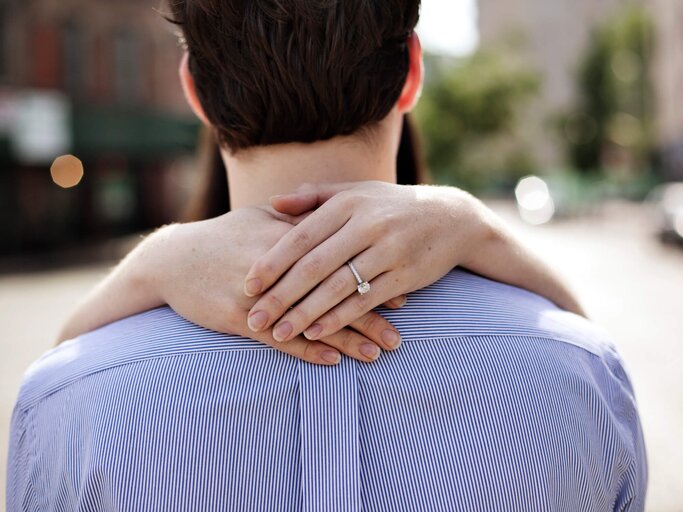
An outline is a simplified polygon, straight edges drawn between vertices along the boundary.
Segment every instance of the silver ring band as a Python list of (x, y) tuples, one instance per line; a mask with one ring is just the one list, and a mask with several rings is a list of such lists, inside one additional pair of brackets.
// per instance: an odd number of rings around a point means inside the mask
[(370, 284), (367, 281), (363, 280), (352, 262), (348, 260), (347, 264), (351, 271), (357, 283), (357, 290), (360, 295), (363, 295), (369, 292), (371, 288)]

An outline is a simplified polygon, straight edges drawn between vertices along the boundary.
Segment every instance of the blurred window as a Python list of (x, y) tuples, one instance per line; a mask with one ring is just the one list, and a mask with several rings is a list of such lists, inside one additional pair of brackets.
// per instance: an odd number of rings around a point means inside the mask
[(142, 43), (141, 39), (135, 32), (125, 29), (117, 32), (114, 37), (114, 77), (116, 97), (120, 101), (126, 103), (136, 103), (141, 102), (143, 95)]
[(70, 22), (65, 25), (63, 37), (64, 43), (63, 52), (64, 50), (64, 85), (67, 92), (79, 99), (85, 91), (86, 74), (87, 50), (85, 34), (81, 27)]
[(112, 168), (101, 174), (98, 178), (95, 195), (97, 217), (105, 224), (111, 226), (123, 226), (132, 221), (136, 212), (137, 202), (135, 184), (130, 174), (123, 168), (120, 169)]
[(0, 0), (0, 79), (4, 78), (9, 74), (8, 65), (8, 34), (9, 30), (8, 19), (9, 18), (7, 5)]
[(33, 85), (42, 88), (59, 88), (63, 82), (61, 79), (62, 67), (62, 39), (57, 28), (51, 25), (43, 23), (38, 23), (31, 31), (31, 53), (29, 61), (32, 66)]
[(96, 100), (100, 102), (105, 102), (111, 99), (113, 88), (112, 78), (114, 71), (112, 68), (112, 60), (113, 50), (111, 40), (111, 34), (104, 32), (103, 33), (93, 34), (93, 41), (90, 64), (92, 68), (91, 96)]

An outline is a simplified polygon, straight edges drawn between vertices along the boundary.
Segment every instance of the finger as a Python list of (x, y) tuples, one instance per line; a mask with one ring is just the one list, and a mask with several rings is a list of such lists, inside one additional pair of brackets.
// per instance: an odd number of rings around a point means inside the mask
[[(349, 246), (342, 238), (343, 230), (339, 233), (339, 240), (329, 239), (304, 258), (314, 257), (329, 264), (333, 271), (328, 277), (316, 281), (317, 278), (301, 274), (305, 271), (305, 259), (291, 269), (273, 289), (265, 294), (254, 306), (252, 310), (267, 311), (271, 318), (279, 318), (277, 311), (268, 307), (276, 307), (278, 303), (284, 301), (294, 304), (299, 298), (291, 295), (285, 299), (281, 298), (272, 302), (268, 297), (271, 293), (278, 294), (294, 293), (295, 288), (299, 287), (298, 292), (303, 299), (290, 309), (281, 311), (283, 315), (277, 323), (273, 331), (275, 338), (284, 341), (299, 334), (306, 329), (310, 329), (309, 335), (316, 340), (316, 328), (310, 324), (335, 307), (352, 294), (357, 292), (358, 285), (354, 276), (347, 264), (347, 254), (353, 254), (355, 248)], [(364, 279), (371, 280), (387, 270), (385, 259), (378, 248), (370, 248), (353, 257), (354, 265)], [(311, 283), (323, 281), (312, 291), (303, 286), (306, 280)], [(323, 254), (318, 257), (316, 253)]]
[(309, 211), (296, 216), (289, 216), (289, 223), (295, 226), (301, 223), (314, 213), (314, 211)]
[(264, 210), (274, 218), (280, 221), (295, 225), (301, 222), (308, 214), (305, 213), (301, 215), (291, 215), (277, 211), (271, 207), (263, 207)]
[(338, 330), (345, 326), (353, 323), (355, 319), (383, 303), (396, 294), (397, 290), (401, 286), (400, 279), (396, 277), (397, 272), (388, 272), (379, 276), (372, 281), (370, 291), (364, 295), (356, 294), (352, 295), (315, 322), (321, 326), (320, 334), (315, 339), (321, 339)]
[(321, 340), (326, 344), (355, 359), (362, 362), (371, 362), (376, 360), (380, 356), (382, 352), (379, 346), (362, 334), (349, 328), (345, 328)]
[[(279, 341), (286, 341), (299, 334), (314, 320), (339, 303), (356, 289), (355, 279), (346, 264), (348, 258), (363, 251), (367, 242), (357, 235), (358, 229), (345, 227), (334, 236), (325, 241), (302, 258), (269, 290), (254, 304), (248, 315), (250, 328), (258, 330), (266, 329), (278, 321), (274, 334)], [(368, 278), (372, 278), (386, 269), (378, 266), (384, 261), (380, 254), (368, 259), (368, 266), (373, 260), (378, 268), (370, 268), (367, 272)], [(310, 299), (306, 296), (321, 283), (333, 276), (322, 289), (321, 293), (314, 293)], [(303, 302), (294, 306), (299, 301)]]
[(316, 209), (319, 206), (317, 193), (313, 192), (299, 192), (287, 195), (274, 196), (270, 198), (271, 205), (276, 211), (293, 216), (301, 215), (305, 212)]
[(407, 295), (404, 294), (394, 298), (384, 303), (383, 306), (389, 309), (399, 309), (403, 307), (407, 302)]
[(351, 213), (338, 208), (331, 207), (326, 209), (319, 209), (305, 220), (293, 228), (286, 234), (263, 256), (253, 264), (245, 279), (245, 295), (254, 296), (268, 289), (293, 265), (309, 252), (342, 228), (349, 220)]
[(305, 220), (309, 216), (314, 212), (310, 211), (297, 215), (290, 215), (283, 213), (281, 213), (271, 208), (272, 209), (268, 210), (271, 215), (278, 220), (288, 223), (295, 226), (299, 224)]
[(362, 334), (351, 329), (343, 329), (319, 341), (308, 340), (300, 336), (296, 337), (288, 343), (280, 343), (267, 333), (261, 333), (254, 338), (267, 344), (278, 350), (313, 364), (324, 365), (335, 365), (339, 363), (341, 356), (340, 352), (361, 362), (371, 362), (377, 359), (381, 354), (381, 349), (369, 339)]
[(387, 320), (381, 315), (374, 311), (370, 311), (349, 325), (355, 330), (385, 350), (395, 350), (401, 345), (401, 337), (399, 331)]
[(341, 360), (341, 356), (340, 352), (330, 345), (323, 341), (312, 341), (300, 336), (285, 344), (279, 343), (271, 336), (269, 332), (264, 332), (252, 337), (278, 350), (313, 364), (331, 366), (338, 364)]
[[(401, 337), (399, 331), (387, 320), (381, 315), (374, 311), (370, 311), (348, 325), (370, 341), (385, 350), (396, 350), (401, 344)], [(317, 339), (314, 335), (309, 339)], [(327, 335), (323, 340), (329, 339)], [(317, 321), (314, 325), (318, 325)], [(306, 334), (308, 338), (308, 330)]]
[(278, 211), (292, 215), (298, 215), (306, 211), (314, 209), (318, 207), (340, 192), (355, 187), (359, 183), (351, 182), (328, 184), (307, 184), (302, 186), (301, 189), (289, 194), (278, 195), (270, 198), (271, 205)]

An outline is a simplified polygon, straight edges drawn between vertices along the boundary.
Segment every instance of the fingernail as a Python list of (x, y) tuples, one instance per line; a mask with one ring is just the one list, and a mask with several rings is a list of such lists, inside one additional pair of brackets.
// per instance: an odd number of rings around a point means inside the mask
[(329, 363), (333, 364), (337, 364), (339, 363), (341, 359), (341, 355), (337, 352), (329, 350), (325, 350), (327, 351), (322, 352), (321, 357), (323, 360)]
[(262, 288), (262, 284), (259, 278), (254, 278), (247, 281), (245, 285), (245, 291), (246, 295), (250, 296), (254, 296), (260, 293)]
[(407, 296), (402, 296), (402, 298), (401, 298), (394, 303), (396, 308), (400, 308), (406, 305), (407, 301)]
[(382, 332), (381, 338), (390, 348), (394, 349), (399, 347), (401, 343), (401, 339), (399, 334), (392, 330), (388, 329)]
[(286, 338), (290, 336), (293, 330), (293, 326), (288, 322), (282, 322), (275, 327), (273, 331), (273, 336), (275, 340), (281, 342), (285, 340)]
[(307, 339), (312, 340), (317, 340), (322, 331), (322, 327), (320, 324), (316, 323), (317, 324), (314, 324), (304, 331), (304, 335)]
[(359, 351), (365, 356), (373, 360), (374, 360), (380, 356), (381, 352), (380, 348), (373, 344), (364, 344), (359, 347)]
[(268, 321), (268, 316), (265, 312), (261, 311), (257, 311), (248, 317), (248, 325), (251, 330), (255, 332), (258, 332), (264, 329)]

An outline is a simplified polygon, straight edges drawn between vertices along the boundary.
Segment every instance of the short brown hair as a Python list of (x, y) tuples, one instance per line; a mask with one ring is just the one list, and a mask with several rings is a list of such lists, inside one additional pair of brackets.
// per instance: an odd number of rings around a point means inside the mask
[(353, 133), (386, 117), (398, 100), (407, 76), (409, 64), (407, 40), (418, 21), (420, 0), (169, 0), (173, 22), (181, 26), (189, 54), (189, 67), (196, 84), (197, 96), (215, 129), (220, 143), (235, 151), (253, 146), (293, 142), (312, 142)]

